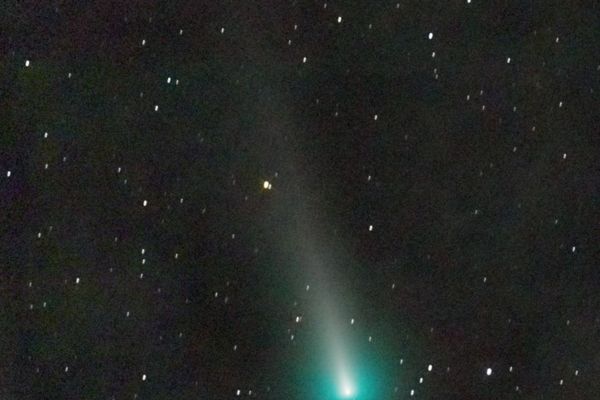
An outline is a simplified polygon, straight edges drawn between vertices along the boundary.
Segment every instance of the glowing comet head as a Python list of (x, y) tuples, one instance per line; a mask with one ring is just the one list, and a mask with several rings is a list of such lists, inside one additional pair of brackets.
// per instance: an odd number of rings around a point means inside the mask
[(351, 384), (347, 383), (342, 386), (342, 396), (345, 398), (351, 398), (354, 394), (355, 392)]
[(356, 393), (356, 390), (353, 384), (347, 376), (343, 376), (340, 380), (340, 389), (339, 387), (341, 397), (345, 399), (354, 397)]

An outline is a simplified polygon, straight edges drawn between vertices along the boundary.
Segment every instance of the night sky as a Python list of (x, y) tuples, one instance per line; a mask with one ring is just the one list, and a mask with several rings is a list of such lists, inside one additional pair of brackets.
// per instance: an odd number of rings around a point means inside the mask
[(4, 1), (0, 11), (0, 396), (4, 399), (345, 399), (600, 399), (600, 8), (592, 2), (451, 0), (434, 2), (380, 1), (66, 1)]

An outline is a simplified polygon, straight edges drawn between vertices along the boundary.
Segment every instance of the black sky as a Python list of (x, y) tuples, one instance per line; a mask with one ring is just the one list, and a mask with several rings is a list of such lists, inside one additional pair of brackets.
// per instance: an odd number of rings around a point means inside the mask
[(446, 1), (442, 2), (355, 1), (341, 2), (107, 1), (7, 1), (0, 11), (0, 392), (6, 399), (226, 399), (242, 397), (269, 399), (324, 399), (331, 395), (314, 378), (320, 345), (314, 304), (322, 298), (305, 253), (310, 248), (339, 297), (339, 313), (352, 337), (352, 348), (372, 371), (372, 390), (361, 398), (394, 399), (594, 399), (600, 392), (599, 148), (600, 9), (591, 2)]

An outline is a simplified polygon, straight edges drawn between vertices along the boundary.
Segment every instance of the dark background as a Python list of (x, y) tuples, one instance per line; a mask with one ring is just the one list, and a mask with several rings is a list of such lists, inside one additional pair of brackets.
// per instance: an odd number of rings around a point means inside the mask
[[(369, 1), (357, 2), (249, 1), (6, 1), (0, 8), (0, 392), (5, 399), (219, 399), (250, 397), (269, 399), (306, 399), (307, 355), (315, 352), (314, 327), (301, 265), (285, 251), (295, 239), (286, 235), (298, 201), (323, 224), (322, 239), (333, 242), (349, 262), (337, 271), (358, 339), (382, 371), (378, 399), (422, 398), (427, 399), (594, 399), (600, 395), (599, 144), (600, 11), (594, 2), (452, 1), (443, 2)], [(273, 190), (262, 190), (264, 179), (273, 183)]]

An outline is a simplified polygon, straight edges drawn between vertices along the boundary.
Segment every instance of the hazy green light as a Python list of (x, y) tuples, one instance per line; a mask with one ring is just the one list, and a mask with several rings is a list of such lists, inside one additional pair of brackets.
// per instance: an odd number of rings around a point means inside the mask
[(343, 377), (341, 383), (340, 382), (341, 390), (341, 396), (344, 398), (350, 398), (354, 396), (356, 392), (355, 388), (353, 384), (347, 377)]
[(342, 389), (342, 396), (345, 398), (351, 398), (354, 394), (354, 389), (350, 386), (344, 386)]

